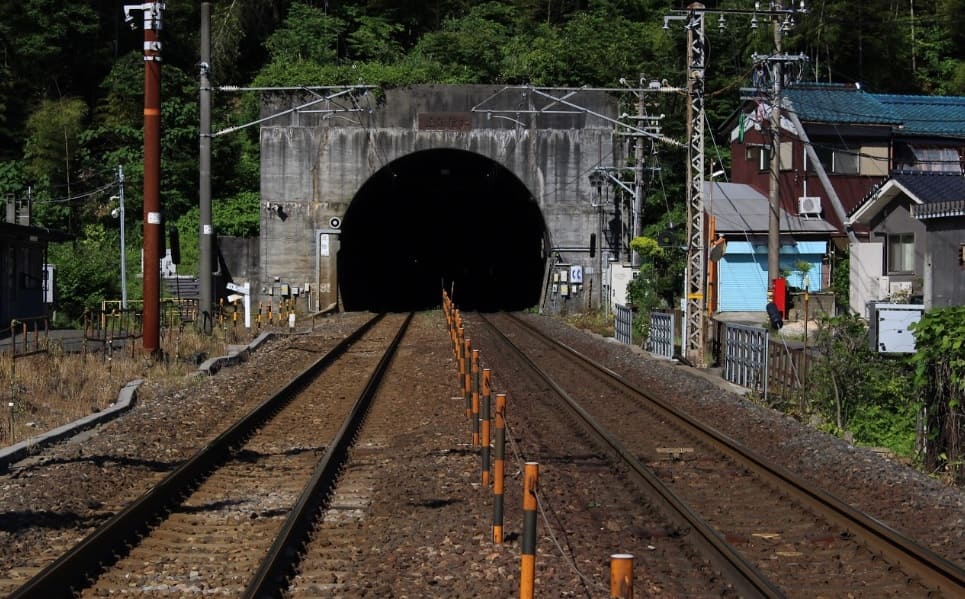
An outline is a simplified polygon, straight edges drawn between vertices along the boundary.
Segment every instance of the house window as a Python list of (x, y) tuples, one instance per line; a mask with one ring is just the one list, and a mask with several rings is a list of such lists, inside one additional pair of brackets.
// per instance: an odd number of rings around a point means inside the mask
[(745, 158), (748, 163), (756, 165), (759, 172), (768, 172), (770, 169), (770, 148), (762, 145), (747, 145), (745, 152)]
[(913, 273), (915, 264), (914, 238), (914, 234), (910, 233), (905, 233), (901, 234), (889, 234), (887, 237), (887, 268), (889, 273)]
[(819, 146), (815, 146), (815, 151), (826, 172), (838, 174), (859, 174), (859, 152), (842, 147)]
[(961, 173), (961, 162), (958, 149), (954, 147), (920, 146), (911, 146), (910, 149), (914, 159), (913, 169), (923, 171)]

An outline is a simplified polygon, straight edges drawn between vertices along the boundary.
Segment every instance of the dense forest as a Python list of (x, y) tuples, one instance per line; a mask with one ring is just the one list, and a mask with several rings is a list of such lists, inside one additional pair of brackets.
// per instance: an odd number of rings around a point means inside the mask
[[(213, 80), (217, 86), (336, 85), (363, 83), (388, 87), (418, 83), (525, 83), (549, 86), (617, 86), (621, 78), (653, 77), (684, 85), (685, 34), (679, 26), (665, 31), (663, 18), (684, 5), (654, 0), (362, 0), (356, 1), (224, 0), (212, 3)], [(77, 241), (52, 250), (52, 260), (60, 264), (58, 283), (65, 313), (75, 315), (105, 297), (117, 297), (118, 227), (111, 214), (119, 191), (118, 167), (124, 168), (129, 247), (140, 247), (143, 82), (142, 31), (126, 26), (122, 1), (0, 0), (0, 195), (32, 205), (33, 224), (70, 232)], [(797, 75), (806, 80), (856, 82), (875, 92), (965, 95), (965, 0), (872, 1), (813, 0), (785, 34), (783, 51), (807, 54), (811, 63)], [(166, 221), (179, 225), (188, 265), (197, 228), (200, 1), (168, 0), (163, 16), (162, 203)], [(705, 23), (709, 45), (707, 84), (711, 128), (734, 110), (753, 67), (751, 55), (772, 52), (774, 40), (768, 18), (730, 12), (721, 26), (718, 13), (710, 12)], [(247, 235), (258, 231), (258, 132), (248, 129), (213, 142), (214, 223), (219, 234)], [(248, 121), (258, 108), (254, 92), (220, 92), (215, 95), (214, 130)], [(727, 0), (706, 6), (724, 11), (754, 11), (752, 0)], [(682, 102), (667, 113), (681, 115)]]

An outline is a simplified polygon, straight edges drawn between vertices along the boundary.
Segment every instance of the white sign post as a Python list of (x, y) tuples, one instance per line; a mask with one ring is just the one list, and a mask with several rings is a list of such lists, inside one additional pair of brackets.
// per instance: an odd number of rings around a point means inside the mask
[[(243, 299), (245, 324), (245, 328), (248, 330), (251, 326), (250, 320), (251, 316), (250, 303), (250, 283), (247, 282), (242, 285), (239, 285), (229, 282), (225, 285), (228, 290), (233, 291), (240, 295), (240, 299)], [(228, 297), (228, 300), (232, 302), (237, 298), (234, 294)]]

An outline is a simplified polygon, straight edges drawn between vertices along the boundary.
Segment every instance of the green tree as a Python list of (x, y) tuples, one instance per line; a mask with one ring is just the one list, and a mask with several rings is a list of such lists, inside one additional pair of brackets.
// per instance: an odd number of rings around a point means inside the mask
[(87, 106), (82, 100), (74, 98), (64, 98), (56, 101), (43, 101), (27, 122), (27, 137), (24, 150), (25, 156), (26, 174), (34, 181), (42, 182), (48, 190), (60, 198), (53, 202), (38, 204), (38, 215), (47, 225), (76, 233), (81, 219), (82, 204), (72, 197), (72, 173), (77, 170), (77, 158), (80, 138), (84, 129)]
[[(255, 192), (244, 192), (231, 197), (212, 203), (212, 221), (216, 234), (220, 236), (249, 237), (257, 237), (260, 226), (260, 195)], [(180, 274), (197, 274), (199, 261), (200, 212), (198, 208), (193, 208), (176, 220), (176, 225), (179, 231), (182, 261), (179, 267)]]
[(491, 2), (473, 8), (463, 17), (447, 19), (439, 30), (424, 34), (414, 49), (415, 54), (441, 65), (452, 77), (474, 83), (486, 83), (500, 80), (503, 49), (509, 40), (512, 32), (513, 14), (511, 8)]
[(627, 286), (627, 300), (636, 310), (637, 316), (634, 320), (634, 333), (636, 337), (645, 341), (649, 337), (650, 313), (655, 310), (668, 307), (661, 296), (660, 281), (660, 273), (666, 263), (667, 253), (657, 239), (644, 236), (631, 239), (630, 246), (631, 250), (640, 256), (640, 265), (638, 274)]
[(21, 146), (19, 138), (26, 120), (41, 100), (70, 96), (85, 98), (90, 85), (100, 80), (110, 55), (111, 45), (109, 40), (99, 35), (101, 22), (98, 13), (89, 3), (46, 0), (2, 0), (0, 4), (0, 54), (5, 75), (0, 86), (0, 105), (5, 106), (6, 128), (0, 130), (0, 135), (7, 133), (6, 137), (0, 137), (0, 157), (15, 157)]
[(403, 30), (402, 25), (394, 22), (383, 16), (374, 16), (362, 14), (357, 10), (353, 10), (351, 29), (346, 38), (347, 54), (350, 59), (386, 63), (396, 62), (403, 54), (402, 45), (395, 39)]
[(958, 483), (965, 481), (965, 305), (948, 308), (929, 310), (913, 328), (916, 344), (916, 353), (913, 358), (915, 366), (915, 381), (920, 398), (924, 404), (929, 434), (925, 448), (925, 464), (934, 472), (945, 470)]
[(85, 310), (99, 309), (102, 301), (120, 297), (120, 283), (118, 274), (119, 254), (118, 235), (113, 231), (109, 231), (99, 224), (85, 226), (80, 237), (74, 241), (50, 245), (48, 260), (56, 266), (56, 278), (59, 301), (56, 307), (60, 324), (64, 323), (76, 325), (81, 322)]
[(852, 313), (839, 316), (825, 318), (820, 321), (814, 345), (816, 351), (814, 359), (809, 362), (810, 408), (819, 414), (828, 422), (832, 431), (839, 433), (849, 430), (856, 433), (856, 441), (866, 443), (884, 442), (889, 439), (893, 449), (907, 448), (914, 438), (914, 420), (908, 420), (908, 414), (914, 414), (916, 405), (911, 366), (905, 359), (880, 354), (869, 347), (867, 325)]
[(346, 23), (341, 19), (327, 14), (321, 10), (297, 1), (292, 3), (284, 23), (269, 36), (265, 44), (270, 53), (272, 61), (330, 63), (335, 62), (338, 57), (338, 48), (340, 37), (346, 29)]

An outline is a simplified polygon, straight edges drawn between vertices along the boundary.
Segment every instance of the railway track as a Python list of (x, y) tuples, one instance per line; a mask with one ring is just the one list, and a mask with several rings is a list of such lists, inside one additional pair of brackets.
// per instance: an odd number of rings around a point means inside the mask
[[(619, 459), (619, 469), (628, 477), (643, 481), (662, 497), (648, 500), (666, 514), (680, 507), (686, 514), (673, 516), (671, 527), (699, 548), (742, 596), (923, 596), (961, 596), (965, 583), (962, 569), (845, 504), (828, 493), (811, 487), (781, 468), (769, 464), (707, 426), (675, 412), (671, 403), (628, 385), (617, 375), (592, 363), (508, 314), (479, 319), (474, 341), (485, 338), (484, 351), (500, 369), (514, 370), (514, 389), (523, 370), (537, 373), (531, 387), (532, 398), (554, 396), (555, 406), (565, 405), (570, 418), (579, 422), (580, 435)], [(540, 427), (545, 427), (554, 408), (528, 407), (539, 412)], [(666, 586), (679, 583), (657, 578), (657, 584)], [(553, 432), (539, 435), (546, 444)], [(545, 448), (532, 450), (545, 453), (553, 450)]]
[(180, 594), (214, 593), (242, 596), (275, 596), (296, 567), (297, 547), (303, 543), (320, 506), (328, 496), (377, 389), (413, 315), (376, 316), (293, 379), (291, 383), (232, 426), (156, 486), (14, 592), (10, 597), (97, 596), (128, 592)]

